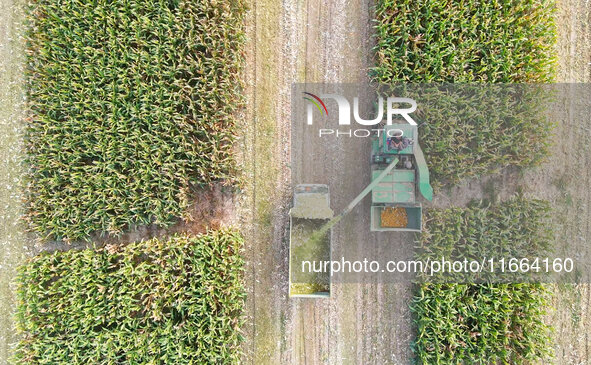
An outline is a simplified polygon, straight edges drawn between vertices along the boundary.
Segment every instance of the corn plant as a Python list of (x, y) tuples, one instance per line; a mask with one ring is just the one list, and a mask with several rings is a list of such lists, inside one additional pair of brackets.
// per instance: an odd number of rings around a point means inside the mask
[(546, 159), (550, 153), (553, 139), (551, 137), (556, 124), (548, 116), (547, 107), (552, 104), (554, 88), (528, 84), (486, 84), (450, 84), (434, 85), (420, 84), (384, 88), (391, 90), (405, 89), (404, 94), (417, 100), (418, 106), (415, 118), (422, 125), (420, 130), (421, 144), (427, 156), (427, 160), (436, 188), (446, 185), (454, 185), (465, 179), (493, 173), (504, 167), (513, 166), (524, 168), (538, 165)]
[(388, 84), (394, 82), (501, 82), (505, 83), (520, 82), (551, 82), (555, 74), (556, 64), (556, 26), (554, 17), (555, 5), (554, 0), (534, 0), (466, 1), (434, 0), (420, 1), (378, 0), (376, 8), (376, 20), (377, 44), (375, 50), (377, 64), (372, 73), (375, 81)]
[(414, 348), (419, 363), (432, 365), (455, 364), (519, 364), (544, 363), (551, 356), (550, 329), (543, 321), (549, 301), (550, 292), (543, 284), (518, 284), (421, 284), (411, 307), (414, 314), (418, 332)]
[[(472, 202), (467, 208), (428, 209), (424, 219), (425, 229), (417, 242), (416, 257), (423, 261), (432, 260), (444, 256), (448, 259), (457, 261), (474, 260), (480, 261), (484, 258), (502, 258), (545, 257), (551, 253), (554, 235), (551, 220), (552, 211), (547, 200), (529, 199), (519, 195), (498, 205), (491, 205), (487, 202)], [(537, 281), (541, 276), (514, 276), (496, 271), (493, 275), (488, 269), (480, 275), (474, 273), (441, 276), (441, 280), (457, 282), (508, 281), (518, 280)]]
[(153, 239), (124, 246), (102, 248), (97, 250), (73, 250), (40, 255), (31, 259), (20, 268), (18, 278), (18, 329), (22, 338), (16, 350), (15, 363), (23, 364), (238, 364), (240, 359), (241, 328), (244, 301), (242, 248), (243, 240), (237, 231), (223, 230), (197, 236), (178, 235), (166, 240)]
[[(544, 284), (532, 283), (469, 283), (465, 276), (461, 276), (459, 282), (454, 281), (455, 277), (448, 276), (445, 283), (425, 282), (419, 284), (412, 306), (418, 332), (414, 350), (421, 364), (524, 364), (546, 359), (551, 355), (550, 336), (551, 329), (543, 321), (547, 309), (550, 292)], [(445, 257), (451, 260), (474, 259), (478, 257), (510, 255), (514, 257), (527, 257), (533, 253), (539, 255), (549, 252), (553, 236), (548, 222), (551, 214), (548, 202), (517, 197), (499, 205), (491, 206), (476, 204), (467, 208), (430, 209), (427, 214), (425, 231), (418, 241), (417, 258), (424, 260)]]
[(378, 0), (376, 7), (376, 22), (377, 44), (375, 48), (376, 64), (371, 73), (374, 83), (390, 86), (400, 83), (463, 83), (457, 89), (439, 90), (418, 90), (422, 95), (429, 94), (418, 103), (422, 122), (426, 123), (421, 132), (421, 141), (436, 186), (455, 184), (464, 179), (494, 172), (507, 165), (523, 167), (535, 165), (544, 159), (549, 153), (548, 135), (553, 126), (540, 111), (546, 100), (535, 87), (524, 87), (516, 93), (505, 90), (498, 91), (483, 85), (480, 91), (477, 86), (465, 84), (502, 83), (536, 83), (553, 82), (556, 71), (556, 32), (554, 0), (537, 0), (467, 1), (457, 2), (445, 0), (411, 1)]
[(185, 215), (193, 189), (219, 181), (231, 184), (235, 182), (235, 164), (232, 154), (236, 133), (237, 113), (243, 104), (241, 75), (243, 56), (245, 2), (241, 0), (221, 1), (217, 0), (191, 1), (135, 0), (95, 1), (35, 0), (29, 12), (30, 29), (28, 36), (28, 82), (29, 112), (27, 137), (29, 174), (28, 195), (28, 218), (33, 228), (45, 238), (72, 240), (87, 239), (94, 232), (118, 234), (128, 226), (154, 223), (164, 226)]

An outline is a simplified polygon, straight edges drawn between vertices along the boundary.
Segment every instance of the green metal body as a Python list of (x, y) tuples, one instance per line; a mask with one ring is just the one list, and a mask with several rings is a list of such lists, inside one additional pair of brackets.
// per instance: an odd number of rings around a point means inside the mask
[[(372, 141), (372, 183), (377, 182), (372, 189), (372, 203), (370, 215), (371, 220), (370, 230), (375, 231), (406, 231), (421, 232), (422, 205), (419, 201), (419, 195), (430, 201), (433, 196), (433, 190), (429, 181), (429, 173), (423, 153), (418, 142), (418, 128), (409, 124), (393, 124), (385, 127)], [(390, 207), (403, 207), (406, 211), (409, 224), (404, 228), (383, 227), (381, 223), (381, 211)], [(392, 169), (384, 177), (382, 173), (388, 168)], [(394, 161), (397, 161), (395, 168), (391, 168)], [(402, 143), (396, 148), (395, 143)]]

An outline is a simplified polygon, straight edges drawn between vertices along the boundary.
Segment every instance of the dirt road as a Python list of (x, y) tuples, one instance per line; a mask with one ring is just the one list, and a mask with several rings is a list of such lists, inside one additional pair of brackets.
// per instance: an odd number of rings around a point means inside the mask
[(21, 181), (21, 150), (22, 112), (24, 97), (23, 76), (24, 58), (22, 37), (23, 2), (18, 0), (1, 0), (0, 5), (0, 364), (7, 364), (12, 352), (11, 348), (16, 341), (13, 315), (16, 301), (15, 286), (16, 267), (23, 259), (26, 247), (31, 245), (26, 239), (19, 221), (22, 209), (21, 202), (22, 197), (19, 188)]
[[(332, 206), (337, 212), (369, 181), (368, 146), (362, 141), (353, 142), (343, 139), (324, 149), (305, 139), (298, 145), (290, 146), (290, 84), (305, 82), (365, 82), (371, 62), (371, 2), (366, 0), (290, 1), (253, 0), (249, 31), (250, 41), (247, 76), (250, 103), (244, 126), (245, 204), (244, 216), (252, 223), (248, 240), (248, 325), (246, 331), (246, 362), (256, 364), (409, 364), (412, 357), (410, 345), (414, 335), (408, 304), (411, 297), (411, 286), (396, 284), (338, 284), (333, 287), (333, 300), (287, 300), (287, 214), (292, 185), (303, 182), (326, 183), (340, 194), (331, 194)], [(554, 179), (541, 179), (549, 169), (565, 162), (560, 155), (541, 168), (522, 175), (507, 171), (491, 179), (468, 181), (459, 187), (437, 197), (435, 205), (463, 205), (467, 196), (486, 198), (492, 185), (500, 195), (514, 192), (517, 186), (527, 186), (555, 202), (566, 194), (575, 194), (583, 210), (588, 199), (582, 188), (574, 192), (573, 175), (586, 166), (588, 151), (580, 150), (576, 159), (564, 169), (571, 180), (562, 180), (562, 186)], [(588, 82), (590, 78), (590, 2), (583, 0), (561, 0), (559, 4), (559, 82)], [(556, 303), (558, 309), (548, 317), (557, 329), (556, 364), (584, 364), (588, 359), (589, 290), (587, 286), (557, 288), (562, 292)], [(353, 213), (356, 219), (346, 218), (334, 230), (333, 255), (378, 256), (387, 248), (401, 258), (410, 254), (412, 236), (373, 235), (367, 231), (368, 222)], [(573, 124), (566, 124), (571, 148), (563, 153), (571, 153), (589, 137)], [(375, 251), (361, 252), (355, 242), (370, 239), (376, 242)], [(590, 219), (588, 210), (574, 220), (580, 224)], [(347, 166), (355, 166), (359, 174), (352, 176), (344, 172)], [(368, 210), (368, 200), (355, 209)], [(345, 149), (353, 149), (359, 153), (340, 154)], [(582, 186), (590, 186), (587, 173)]]
[[(309, 1), (283, 2), (257, 1), (252, 5), (251, 48), (253, 57), (249, 59), (249, 92), (251, 101), (245, 133), (248, 205), (256, 212), (249, 217), (254, 224), (249, 240), (249, 292), (248, 309), (250, 325), (247, 330), (247, 362), (255, 364), (403, 364), (410, 360), (410, 344), (413, 334), (408, 306), (410, 287), (405, 285), (337, 284), (333, 286), (333, 300), (287, 300), (287, 226), (286, 218), (292, 186), (302, 182), (326, 183), (339, 194), (331, 194), (331, 206), (338, 212), (369, 182), (368, 141), (340, 140), (330, 146), (330, 156), (324, 156), (326, 150), (313, 142), (290, 147), (290, 101), (292, 83), (326, 83), (367, 82), (368, 69), (371, 65), (371, 7), (367, 0), (333, 0), (323, 2)], [(367, 219), (354, 219), (352, 215), (340, 223), (333, 233), (333, 255), (379, 255), (379, 252), (358, 252), (357, 240), (375, 239), (384, 247), (392, 247), (403, 252), (412, 246), (412, 236), (373, 236), (369, 232)], [(347, 166), (365, 166), (353, 178), (345, 171)], [(345, 159), (338, 158), (344, 149), (355, 149), (360, 153), (347, 153)], [(367, 211), (367, 201), (356, 209)], [(294, 161), (301, 162), (302, 166), (294, 166)]]
[[(591, 196), (588, 191), (591, 183), (591, 93), (587, 90), (585, 95), (571, 98), (567, 107), (578, 112), (568, 114), (568, 116), (559, 127), (559, 135), (563, 138), (559, 152), (541, 169), (525, 176), (532, 184), (546, 181), (545, 186), (551, 187), (549, 195), (562, 222), (562, 229), (557, 232), (557, 242), (564, 242), (562, 250), (570, 254), (584, 252), (589, 253), (591, 238)], [(547, 320), (555, 327), (555, 363), (560, 365), (591, 364), (591, 286), (588, 284), (556, 286), (553, 303), (554, 309)], [(591, 0), (560, 0), (558, 11), (559, 36), (558, 40), (559, 58), (558, 82), (573, 83), (591, 83)], [(560, 174), (547, 174), (549, 166), (557, 167)], [(575, 94), (580, 94), (575, 86), (568, 88)], [(534, 189), (539, 189), (539, 185), (534, 185)]]

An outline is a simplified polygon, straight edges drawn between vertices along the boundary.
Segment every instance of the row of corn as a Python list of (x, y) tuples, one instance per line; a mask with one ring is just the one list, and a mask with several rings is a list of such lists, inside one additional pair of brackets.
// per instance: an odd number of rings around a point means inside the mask
[(28, 36), (28, 66), (29, 120), (27, 136), (29, 174), (28, 195), (28, 220), (35, 231), (47, 239), (86, 240), (94, 233), (118, 234), (127, 227), (154, 223), (165, 227), (185, 214), (194, 189), (216, 182), (234, 183), (236, 167), (233, 154), (237, 131), (238, 112), (243, 105), (241, 75), (243, 55), (245, 4), (241, 1), (165, 1), (157, 0), (79, 1), (41, 0), (33, 3), (30, 12), (31, 27)]
[[(413, 115), (423, 126), (421, 133), (421, 145), (428, 156), (427, 161), (436, 185), (454, 184), (463, 179), (493, 172), (500, 167), (510, 165), (525, 167), (537, 163), (548, 154), (547, 135), (554, 125), (542, 115), (547, 98), (535, 87), (512, 90), (512, 84), (503, 89), (490, 89), (490, 83), (537, 83), (552, 82), (556, 73), (556, 32), (554, 0), (514, 1), (468, 1), (458, 3), (446, 0), (417, 1), (379, 0), (376, 6), (376, 65), (372, 71), (373, 82), (389, 86), (398, 83), (415, 83), (414, 91), (405, 94), (417, 100), (418, 109)], [(432, 84), (459, 83), (448, 89), (434, 88)]]
[(21, 339), (16, 351), (15, 363), (24, 364), (235, 364), (240, 362), (242, 313), (244, 302), (242, 249), (243, 241), (239, 233), (230, 229), (194, 237), (180, 235), (165, 239), (154, 239), (121, 247), (109, 247), (96, 250), (75, 250), (39, 255), (20, 268), (18, 295), (19, 302), (18, 315)]
[[(237, 184), (234, 155), (238, 115), (243, 105), (242, 84), (245, 2), (241, 0), (222, 1), (150, 0), (81, 1), (39, 0), (30, 4), (27, 46), (28, 120), (26, 139), (28, 160), (27, 221), (40, 238), (69, 241), (90, 240), (96, 235), (117, 234), (136, 225), (168, 226), (186, 215), (195, 190), (216, 183)], [(223, 230), (196, 236), (181, 235), (118, 246), (41, 254), (21, 266), (18, 278), (18, 326), (20, 338), (14, 361), (19, 364), (233, 364), (240, 363), (244, 299), (242, 238), (237, 231)]]
[[(422, 125), (421, 142), (436, 187), (457, 183), (461, 180), (494, 172), (508, 165), (523, 167), (535, 165), (548, 155), (550, 147), (548, 137), (554, 126), (545, 113), (545, 105), (551, 95), (540, 85), (518, 86), (510, 83), (540, 83), (553, 82), (556, 68), (556, 43), (555, 4), (554, 0), (514, 1), (468, 1), (456, 2), (444, 0), (413, 1), (379, 0), (376, 5), (376, 65), (372, 71), (373, 81), (383, 85), (384, 93), (414, 97), (419, 106), (414, 116)], [(461, 277), (447, 277), (447, 283), (419, 283), (412, 308), (418, 331), (414, 348), (418, 363), (425, 364), (520, 364), (546, 362), (551, 348), (549, 330), (543, 321), (548, 298), (547, 288), (539, 284), (457, 284), (476, 279), (470, 275)], [(458, 258), (497, 254), (543, 252), (550, 244), (549, 234), (544, 225), (549, 211), (546, 203), (518, 198), (497, 207), (477, 206), (429, 211), (425, 225), (426, 229), (419, 241), (419, 258), (424, 259), (445, 256)], [(490, 83), (504, 83), (500, 87)]]
[[(498, 363), (515, 364), (528, 364), (533, 361), (547, 362), (551, 353), (551, 330), (544, 322), (550, 295), (547, 285), (519, 280), (510, 281), (505, 274), (486, 276), (473, 273), (448, 274), (425, 278), (418, 286), (412, 307), (418, 331), (415, 349), (417, 358), (424, 364)], [(426, 217), (426, 230), (418, 241), (416, 257), (421, 260), (437, 260), (444, 256), (448, 261), (480, 260), (484, 257), (546, 257), (550, 251), (554, 237), (551, 228), (551, 210), (548, 202), (523, 198), (519, 196), (498, 205), (490, 206), (479, 204), (464, 208), (430, 209)]]

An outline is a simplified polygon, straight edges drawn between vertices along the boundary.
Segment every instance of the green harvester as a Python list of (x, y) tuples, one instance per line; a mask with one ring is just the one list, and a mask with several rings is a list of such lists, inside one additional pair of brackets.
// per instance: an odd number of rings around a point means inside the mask
[[(372, 167), (370, 188), (372, 194), (371, 217), (371, 231), (407, 231), (420, 232), (422, 224), (422, 208), (418, 198), (419, 194), (429, 201), (433, 199), (433, 190), (430, 184), (428, 168), (422, 151), (418, 142), (418, 126), (409, 124), (392, 124), (384, 127), (372, 140), (372, 150), (371, 161)], [(408, 221), (406, 227), (387, 227), (381, 220), (383, 210), (389, 208), (400, 208), (405, 210)]]
[[(289, 213), (290, 217), (289, 297), (306, 298), (329, 298), (331, 294), (331, 272), (302, 272), (303, 262), (322, 262), (329, 261), (331, 257), (332, 228), (366, 196), (371, 192), (372, 198), (370, 231), (401, 231), (420, 232), (422, 225), (422, 207), (418, 199), (419, 194), (428, 200), (432, 200), (433, 190), (429, 182), (429, 174), (425, 159), (418, 142), (418, 127), (407, 124), (392, 124), (378, 130), (372, 140), (372, 149), (371, 162), (372, 168), (370, 184), (338, 215), (334, 217), (330, 204), (329, 186), (320, 184), (302, 184), (295, 187), (293, 199), (293, 206)], [(404, 224), (394, 226), (382, 221), (383, 213), (394, 209), (398, 215), (404, 217)]]

